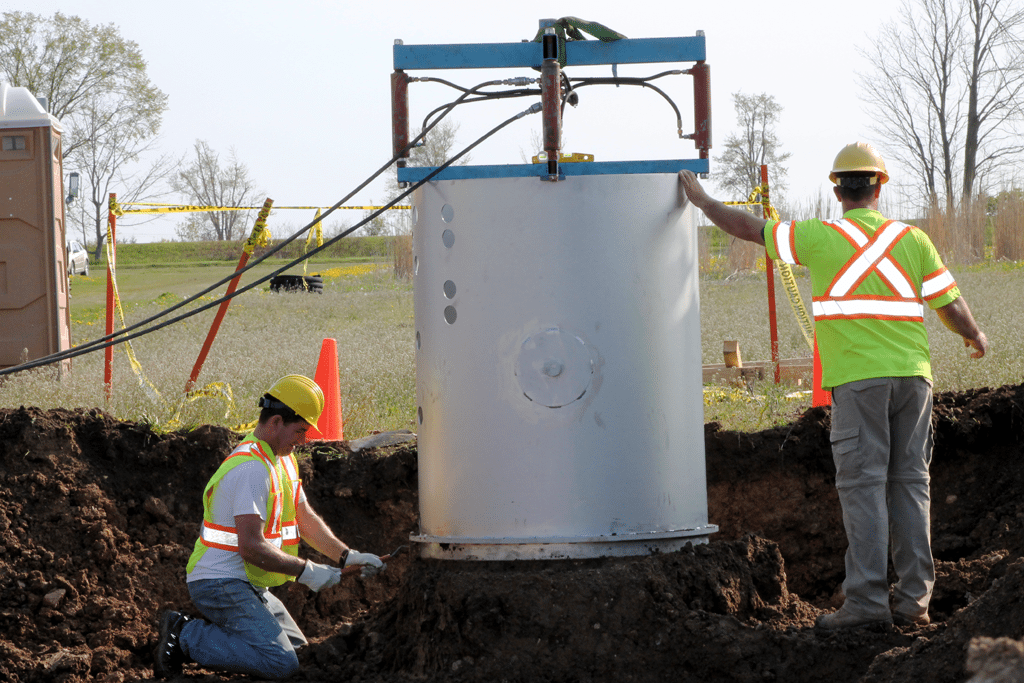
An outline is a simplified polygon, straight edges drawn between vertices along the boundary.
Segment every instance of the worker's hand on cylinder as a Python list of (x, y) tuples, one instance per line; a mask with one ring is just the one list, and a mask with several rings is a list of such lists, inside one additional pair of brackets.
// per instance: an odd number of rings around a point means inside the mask
[(356, 565), (362, 565), (362, 576), (365, 577), (373, 576), (386, 568), (385, 563), (376, 555), (368, 553), (362, 553), (354, 550), (350, 550), (345, 562), (345, 567)]
[(307, 560), (304, 568), (296, 580), (301, 583), (307, 586), (314, 591), (318, 591), (333, 586), (338, 583), (341, 577), (341, 570), (337, 568)]
[(692, 171), (686, 170), (681, 170), (678, 174), (680, 184), (690, 202), (699, 208), (708, 197), (697, 177)]

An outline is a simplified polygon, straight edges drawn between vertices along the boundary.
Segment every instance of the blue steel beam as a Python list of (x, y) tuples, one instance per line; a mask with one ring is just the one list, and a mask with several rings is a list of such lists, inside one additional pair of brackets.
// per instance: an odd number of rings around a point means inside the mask
[[(669, 173), (676, 173), (680, 170), (686, 169), (698, 174), (706, 174), (709, 170), (709, 161), (705, 159), (689, 159), (687, 160), (653, 160), (606, 162), (577, 162), (560, 164), (559, 169), (566, 177), (590, 175)], [(546, 163), (532, 164), (459, 166), (449, 167), (430, 180), (460, 180), (490, 178), (538, 177), (548, 175)], [(405, 167), (398, 169), (397, 181), (405, 183), (419, 182), (437, 167)]]
[[(537, 42), (514, 43), (447, 44), (435, 45), (393, 45), (394, 68), (398, 70), (539, 67), (543, 63), (541, 43)], [(705, 36), (684, 37), (629, 39), (607, 42), (592, 40), (565, 42), (566, 66), (703, 61), (707, 58)]]

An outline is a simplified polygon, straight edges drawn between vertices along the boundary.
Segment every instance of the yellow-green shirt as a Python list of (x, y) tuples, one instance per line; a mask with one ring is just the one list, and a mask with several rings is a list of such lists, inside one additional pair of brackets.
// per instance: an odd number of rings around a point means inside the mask
[(822, 387), (826, 389), (867, 378), (920, 376), (931, 379), (930, 357), (927, 334), (923, 322), (925, 301), (932, 310), (947, 305), (961, 295), (953, 278), (944, 265), (929, 238), (918, 228), (885, 219), (878, 211), (854, 208), (837, 221), (767, 221), (764, 234), (769, 257), (810, 268), (816, 337), (822, 365)]

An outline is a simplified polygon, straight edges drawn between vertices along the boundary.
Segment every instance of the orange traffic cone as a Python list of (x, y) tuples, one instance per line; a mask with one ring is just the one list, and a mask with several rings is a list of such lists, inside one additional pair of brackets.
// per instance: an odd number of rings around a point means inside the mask
[(817, 342), (815, 336), (813, 354), (813, 378), (812, 407), (827, 406), (831, 406), (831, 393), (823, 390), (821, 386), (822, 378), (822, 370)]
[(314, 379), (323, 392), (325, 399), (324, 409), (318, 421), (318, 427), (311, 427), (307, 432), (306, 441), (319, 440), (327, 440), (334, 441), (343, 440), (343, 416), (340, 392), (340, 383), (336, 340), (332, 338), (325, 338), (322, 343), (322, 347)]

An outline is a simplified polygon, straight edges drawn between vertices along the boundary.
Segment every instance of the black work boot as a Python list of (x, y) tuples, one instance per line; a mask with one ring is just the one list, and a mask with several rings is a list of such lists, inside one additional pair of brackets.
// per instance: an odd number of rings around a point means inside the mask
[(163, 613), (159, 629), (159, 637), (156, 649), (154, 653), (154, 672), (157, 677), (166, 678), (176, 676), (182, 672), (182, 664), (187, 660), (180, 646), (179, 637), (182, 628), (191, 618), (174, 611), (168, 610)]

